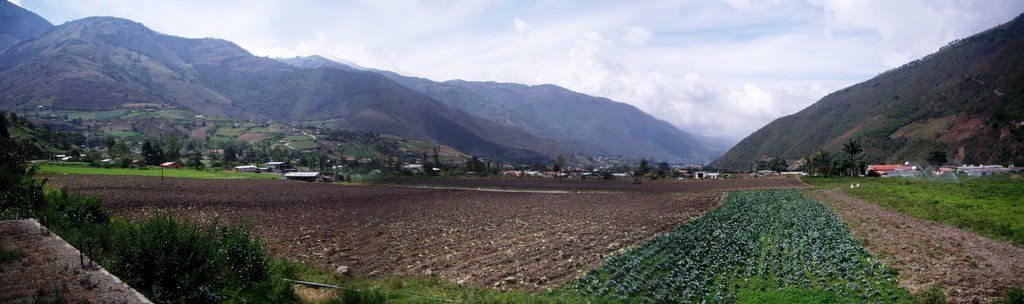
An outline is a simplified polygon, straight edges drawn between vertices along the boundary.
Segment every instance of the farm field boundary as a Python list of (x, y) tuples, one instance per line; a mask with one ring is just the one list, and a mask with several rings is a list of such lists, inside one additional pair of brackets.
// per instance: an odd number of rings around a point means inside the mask
[(847, 224), (852, 233), (865, 244), (868, 251), (899, 271), (901, 284), (915, 294), (936, 286), (943, 290), (949, 302), (992, 302), (1003, 296), (1006, 289), (1024, 286), (1024, 249), (979, 236), (967, 231), (947, 225), (919, 219), (883, 208), (875, 204), (856, 198), (834, 189), (808, 191), (809, 194), (828, 204)]
[(724, 191), (779, 189), (807, 189), (812, 188), (798, 178), (792, 177), (752, 178), (733, 178), (717, 180), (673, 180), (645, 181), (639, 184), (634, 184), (630, 181), (624, 180), (608, 180), (590, 179), (586, 180), (572, 179), (520, 178), (489, 177), (485, 178), (444, 178), (398, 177), (372, 182), (377, 184), (468, 189), (522, 190), (593, 191), (625, 191), (670, 192)]
[(39, 165), (39, 175), (64, 175), (68, 174), (81, 175), (107, 175), (159, 177), (162, 175), (166, 177), (209, 179), (280, 179), (282, 176), (275, 174), (253, 173), (244, 173), (214, 170), (172, 169), (149, 168), (145, 169), (109, 168), (99, 168), (80, 165), (67, 165), (45, 164)]

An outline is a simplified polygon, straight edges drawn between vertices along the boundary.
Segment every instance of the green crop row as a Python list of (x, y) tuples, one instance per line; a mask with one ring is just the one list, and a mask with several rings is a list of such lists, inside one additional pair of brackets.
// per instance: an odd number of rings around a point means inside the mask
[(599, 297), (634, 302), (735, 302), (751, 292), (776, 292), (788, 290), (805, 290), (833, 295), (840, 301), (859, 302), (902, 302), (911, 300), (909, 293), (898, 285), (895, 272), (870, 256), (849, 233), (839, 218), (823, 204), (806, 198), (794, 190), (732, 192), (722, 205), (694, 221), (610, 259), (602, 266), (581, 278), (571, 287), (579, 292)]

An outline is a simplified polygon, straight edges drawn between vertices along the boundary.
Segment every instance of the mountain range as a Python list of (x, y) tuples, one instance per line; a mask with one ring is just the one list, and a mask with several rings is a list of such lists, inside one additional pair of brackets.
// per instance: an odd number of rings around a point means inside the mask
[[(699, 163), (708, 163), (718, 154), (712, 149), (711, 138), (707, 141), (682, 131), (668, 123), (654, 118), (633, 106), (605, 98), (586, 95), (553, 85), (537, 85), (533, 86), (511, 83), (481, 82), (457, 80), (438, 82), (427, 79), (404, 76), (393, 72), (373, 70), (402, 85), (478, 117), (537, 136), (554, 140), (570, 151), (591, 155), (622, 155)], [(327, 66), (359, 71), (359, 67), (332, 61), (319, 56), (286, 58), (281, 61), (303, 68), (315, 68)]]
[(615, 155), (704, 164), (718, 156), (698, 138), (626, 104), (573, 92), (553, 85), (534, 86), (460, 81), (436, 82), (383, 71), (369, 70), (316, 57), (279, 60), (256, 56), (229, 41), (217, 39), (190, 39), (161, 34), (130, 20), (108, 17), (89, 17), (53, 27), (43, 19), (8, 2), (2, 2), (0, 14), (13, 17), (4, 21), (13, 25), (0, 30), (5, 37), (19, 37), (0, 54), (0, 109), (11, 110), (40, 106), (91, 111), (109, 110), (133, 103), (154, 103), (187, 109), (200, 114), (250, 120), (269, 120), (324, 124), (347, 130), (380, 133), (449, 145), (465, 153), (487, 158), (526, 161), (547, 161), (560, 154)]
[(1024, 16), (1018, 16), (1014, 20), (970, 37), (952, 42), (935, 53), (879, 75), (869, 80), (832, 93), (797, 113), (777, 119), (745, 138), (711, 165), (719, 168), (737, 171), (748, 171), (757, 160), (780, 158), (792, 161), (804, 158), (816, 150), (838, 152), (845, 141), (856, 140), (863, 145), (865, 161), (877, 163), (923, 162), (932, 152), (945, 152), (951, 162), (965, 164), (992, 163), (1024, 165), (1024, 70)]

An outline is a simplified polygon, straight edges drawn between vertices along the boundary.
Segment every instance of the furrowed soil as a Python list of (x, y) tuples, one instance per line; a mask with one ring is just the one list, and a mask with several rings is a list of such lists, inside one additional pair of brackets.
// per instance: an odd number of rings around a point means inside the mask
[(864, 242), (865, 246), (872, 255), (899, 271), (901, 284), (915, 295), (935, 284), (944, 291), (950, 303), (989, 303), (999, 299), (1007, 288), (1024, 285), (1024, 249), (983, 237), (970, 232), (950, 226), (920, 219), (885, 209), (879, 206), (844, 194), (837, 190), (815, 190), (811, 195), (830, 205), (845, 222), (855, 236)]
[(251, 223), (255, 233), (265, 239), (270, 249), (280, 256), (295, 258), (326, 267), (349, 266), (354, 276), (383, 276), (392, 275), (433, 276), (461, 284), (536, 291), (559, 287), (590, 269), (598, 266), (610, 255), (693, 219), (719, 203), (725, 195), (720, 192), (665, 193), (631, 192), (612, 193), (572, 192), (558, 193), (477, 191), (380, 186), (362, 186), (265, 180), (210, 180), (161, 178), (117, 176), (64, 175), (48, 177), (51, 184), (65, 186), (70, 190), (100, 197), (115, 214), (137, 219), (167, 212), (200, 224), (225, 223)]

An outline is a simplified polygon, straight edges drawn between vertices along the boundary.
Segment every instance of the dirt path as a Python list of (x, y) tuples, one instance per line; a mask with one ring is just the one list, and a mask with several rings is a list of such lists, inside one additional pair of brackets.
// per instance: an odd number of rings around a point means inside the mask
[(854, 235), (865, 243), (868, 250), (872, 255), (899, 271), (901, 284), (913, 293), (917, 294), (933, 285), (938, 285), (944, 290), (948, 301), (952, 303), (977, 302), (987, 303), (995, 301), (1010, 287), (1024, 285), (1024, 249), (996, 241), (950, 226), (920, 219), (888, 210), (871, 203), (844, 194), (837, 190), (818, 190), (810, 192), (812, 196), (830, 205), (847, 224)]
[(79, 259), (79, 252), (59, 237), (52, 233), (42, 234), (41, 226), (34, 220), (17, 220), (15, 221), (0, 221), (0, 243), (6, 249), (23, 254), (25, 258), (0, 264), (0, 303), (76, 303), (84, 301), (91, 303), (152, 303), (117, 278), (95, 264), (91, 267), (83, 268)]

